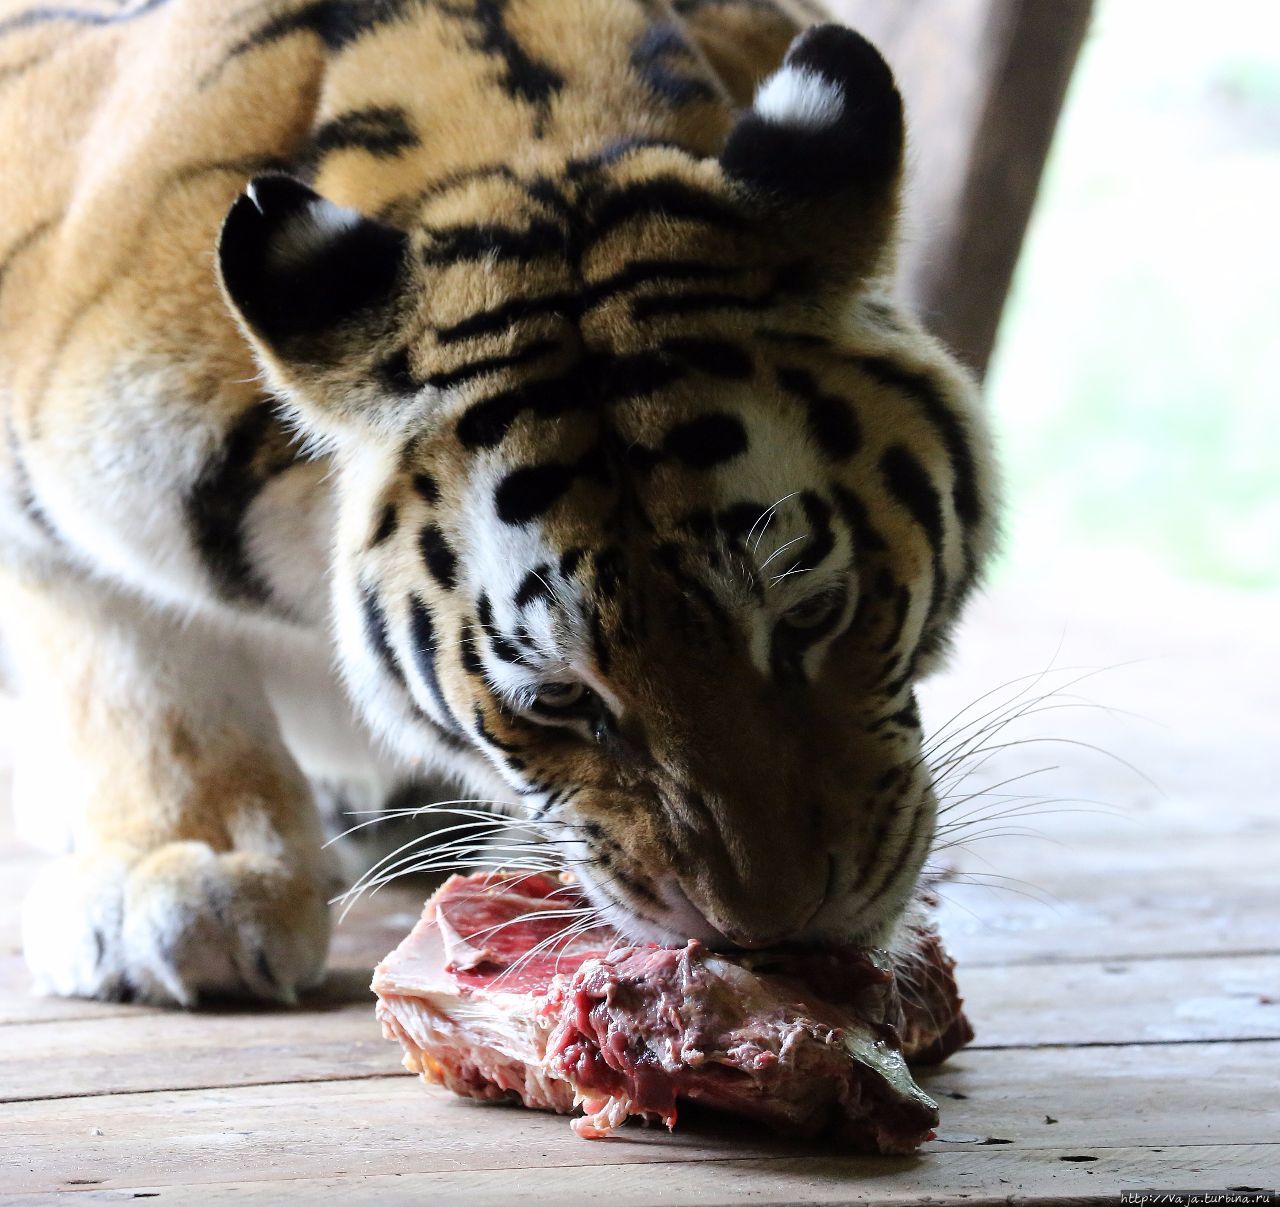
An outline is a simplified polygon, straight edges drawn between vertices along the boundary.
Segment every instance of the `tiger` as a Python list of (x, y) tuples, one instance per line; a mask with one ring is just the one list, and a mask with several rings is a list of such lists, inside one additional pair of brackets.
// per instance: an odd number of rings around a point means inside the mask
[(783, 943), (889, 943), (918, 889), (938, 817), (915, 688), (944, 657), (996, 540), (999, 490), (991, 435), (974, 376), (894, 296), (906, 131), (894, 73), (867, 40), (801, 0), (220, 0), (0, 0), (0, 121), (7, 161), (0, 201), (0, 614), (7, 682), (18, 695), (13, 801), (21, 835), (50, 852), (21, 908), (24, 956), (40, 993), (192, 1006), (224, 995), (290, 1004), (324, 977), (333, 881), (319, 805), (328, 784), (363, 802), (403, 791), (460, 792), (519, 822), (577, 881), (598, 916), (631, 940), (750, 950)]

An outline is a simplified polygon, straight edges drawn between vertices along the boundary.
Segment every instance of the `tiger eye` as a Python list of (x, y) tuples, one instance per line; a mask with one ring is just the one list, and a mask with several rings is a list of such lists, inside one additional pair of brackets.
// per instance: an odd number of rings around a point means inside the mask
[(841, 605), (840, 597), (832, 594), (824, 594), (812, 597), (790, 609), (783, 615), (782, 621), (791, 628), (802, 629), (816, 628), (828, 621)]
[(542, 685), (538, 690), (535, 697), (536, 703), (543, 708), (554, 709), (568, 709), (578, 704), (587, 696), (589, 689), (581, 682), (553, 682)]

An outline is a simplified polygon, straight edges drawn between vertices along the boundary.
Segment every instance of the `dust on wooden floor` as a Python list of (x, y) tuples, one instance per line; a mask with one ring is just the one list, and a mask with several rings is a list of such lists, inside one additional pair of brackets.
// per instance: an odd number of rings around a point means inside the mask
[[(17, 904), (41, 858), (0, 837), (0, 1202), (64, 1194), (97, 1199), (152, 1195), (165, 1202), (244, 1201), (494, 1203), (688, 1203), (1114, 1201), (1123, 1189), (1274, 1187), (1280, 1182), (1280, 935), (1280, 822), (1275, 809), (1280, 702), (1275, 695), (1276, 637), (1266, 635), (1271, 602), (1189, 592), (1085, 598), (1004, 590), (978, 604), (960, 641), (956, 668), (924, 693), (926, 719), (947, 745), (947, 719), (991, 687), (1055, 664), (1046, 678), (1017, 681), (951, 722), (951, 740), (995, 748), (990, 762), (944, 801), (943, 824), (971, 819), (967, 846), (939, 853), (956, 874), (941, 885), (943, 924), (978, 1033), (976, 1044), (921, 1080), (943, 1109), (938, 1137), (913, 1158), (859, 1159), (706, 1120), (672, 1135), (636, 1127), (603, 1144), (576, 1140), (563, 1118), (455, 1101), (400, 1071), (396, 1047), (380, 1039), (365, 986), (371, 966), (408, 929), (421, 901), (394, 888), (358, 908), (336, 934), (331, 982), (299, 1011), (185, 1013), (30, 997), (18, 945)], [(1060, 688), (1020, 722), (987, 733), (1003, 702), (1025, 687), (1020, 704)], [(1158, 789), (1092, 746), (1104, 747), (1157, 780)], [(1076, 666), (1113, 668), (1069, 688)], [(1142, 717), (1084, 707), (1079, 695)], [(1031, 798), (967, 795), (986, 787)]]

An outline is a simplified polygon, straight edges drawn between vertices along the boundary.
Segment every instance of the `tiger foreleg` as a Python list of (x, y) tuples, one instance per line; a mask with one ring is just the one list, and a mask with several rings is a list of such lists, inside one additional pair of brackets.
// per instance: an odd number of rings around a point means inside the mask
[[(320, 850), (319, 828), (307, 782), (285, 749), (253, 668), (230, 638), (149, 610), (143, 604), (76, 577), (39, 578), (6, 570), (0, 578), (0, 611), (17, 667), (24, 732), (16, 742), (15, 796), (20, 822), (60, 814), (66, 853), (43, 869), (24, 903), (22, 925), (25, 955), (39, 990), (54, 994), (194, 1004), (202, 996), (227, 994), (287, 1001), (322, 977), (328, 941), (327, 877)], [(45, 824), (46, 839), (60, 830)]]

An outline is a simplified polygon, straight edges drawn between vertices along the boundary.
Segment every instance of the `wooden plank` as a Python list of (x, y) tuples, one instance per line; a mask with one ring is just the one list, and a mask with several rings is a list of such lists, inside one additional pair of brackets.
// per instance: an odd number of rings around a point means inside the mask
[[(108, 1190), (140, 1185), (178, 1186), (240, 1181), (351, 1178), (371, 1173), (394, 1178), (490, 1170), (546, 1171), (639, 1164), (690, 1167), (758, 1159), (811, 1163), (830, 1153), (830, 1144), (803, 1145), (779, 1140), (748, 1127), (691, 1118), (674, 1133), (632, 1126), (609, 1143), (578, 1141), (562, 1117), (461, 1101), (407, 1076), (387, 1080), (263, 1086), (33, 1102), (0, 1107), (0, 1167), (4, 1189), (36, 1194), (75, 1184)], [(1061, 1154), (1092, 1153), (1103, 1162), (1137, 1150), (1236, 1145), (1236, 1173), (1244, 1174), (1245, 1146), (1269, 1144), (1280, 1122), (1273, 1090), (1280, 1043), (968, 1052), (925, 1080), (943, 1108), (940, 1135), (917, 1160), (837, 1163), (848, 1171), (907, 1174), (921, 1194), (940, 1185), (930, 1172), (944, 1169), (994, 1190), (1008, 1169), (1058, 1169)]]
[[(1170, 1186), (1216, 1189), (1246, 1168), (1251, 1181), (1274, 1186), (1280, 1161), (1280, 1146), (1234, 1147), (1214, 1146), (1184, 1150), (1106, 1150), (1093, 1155), (1076, 1152), (1037, 1154), (950, 1154), (922, 1163), (909, 1158), (858, 1161), (819, 1155), (804, 1158), (740, 1160), (646, 1167), (642, 1177), (625, 1165), (532, 1170), (516, 1179), (507, 1171), (363, 1178), (356, 1184), (361, 1195), (395, 1204), (466, 1204), (470, 1207), (510, 1207), (513, 1197), (531, 1204), (605, 1203), (619, 1207), (655, 1207), (662, 1204), (711, 1204), (750, 1203), (766, 1207), (810, 1203), (1004, 1205), (1012, 1202), (1115, 1203), (1118, 1187)], [(283, 1184), (235, 1184), (182, 1192), (172, 1201), (218, 1204), (269, 1191), (276, 1202), (350, 1203), (353, 1186), (344, 1179), (329, 1183), (310, 1179)]]
[(1043, 1045), (1150, 1044), (1213, 1040), (1280, 1039), (1280, 957), (1257, 957), (1066, 964), (1030, 968), (1017, 966), (960, 969), (960, 985), (977, 1033), (975, 1046), (1011, 1048)]
[[(145, 1017), (103, 1007), (102, 1016), (0, 1029), (0, 1101), (300, 1081), (384, 1076), (398, 1072), (399, 1048), (381, 1039), (362, 972), (347, 983), (356, 1004), (342, 1005), (340, 997), (327, 1008), (251, 1013), (154, 1011)], [(982, 1048), (1280, 1039), (1280, 959), (1269, 957), (1056, 965), (1035, 968), (999, 967), (962, 969), (961, 984)]]
[(1280, 943), (1274, 920), (1280, 916), (1280, 883), (1260, 853), (1241, 850), (1244, 866), (1232, 879), (1193, 863), (1144, 872), (1075, 873), (1057, 878), (1036, 876), (1031, 883), (1055, 897), (1049, 903), (1027, 896), (966, 885), (943, 885), (942, 927), (949, 946), (963, 968), (1000, 964), (1035, 964), (1064, 961), (1109, 962), (1143, 958), (1275, 952)]
[[(468, 1207), (511, 1207), (512, 1202), (555, 1205), (601, 1203), (616, 1207), (658, 1207), (665, 1204), (752, 1204), (758, 1207), (793, 1207), (795, 1203), (866, 1204), (931, 1204), (955, 1207), (1006, 1207), (1010, 1203), (1114, 1204), (1119, 1190), (1168, 1187), (1214, 1190), (1243, 1177), (1252, 1185), (1274, 1186), (1280, 1169), (1280, 1146), (1213, 1146), (1184, 1149), (1118, 1149), (1020, 1154), (1001, 1151), (944, 1154), (926, 1161), (909, 1158), (853, 1160), (822, 1155), (645, 1166), (643, 1173), (627, 1165), (424, 1174), (347, 1176), (276, 1181), (243, 1181), (163, 1191), (165, 1203), (211, 1205), (263, 1201), (346, 1206), (356, 1200), (395, 1205), (464, 1204)], [(101, 1197), (159, 1194), (149, 1182)]]
[[(173, 1186), (156, 1179), (109, 1190), (77, 1183), (52, 1197), (80, 1202), (159, 1197), (167, 1204), (210, 1204), (250, 1202), (340, 1204), (358, 1202), (509, 1207), (514, 1200), (528, 1204), (605, 1203), (622, 1207), (629, 1205), (748, 1203), (792, 1207), (798, 1203), (869, 1204), (947, 1204), (956, 1207), (1006, 1207), (1010, 1204), (1059, 1203), (1079, 1207), (1116, 1203), (1120, 1189), (1158, 1191), (1169, 1187), (1218, 1192), (1228, 1185), (1275, 1186), (1280, 1165), (1280, 1145), (1238, 1146), (1213, 1145), (1159, 1150), (1146, 1149), (1058, 1150), (1032, 1154), (1003, 1151), (942, 1153), (925, 1160), (909, 1158), (841, 1158), (823, 1154), (645, 1165), (626, 1164), (393, 1174), (344, 1172), (330, 1177), (246, 1180)], [(0, 1203), (13, 1204), (48, 1200), (0, 1192)]]
[(0, 1029), (0, 1101), (190, 1087), (244, 1085), (277, 1081), (312, 1081), (338, 1077), (362, 1077), (394, 1074), (400, 1068), (397, 1047), (382, 1039), (369, 1002), (321, 1013), (284, 1010), (224, 1012), (158, 1012), (144, 1018), (124, 1015)]
[(30, 989), (30, 977), (19, 950), (9, 950), (0, 956), (0, 1027), (18, 1024), (46, 1024), (115, 1017), (132, 1017), (161, 1012), (151, 1008), (122, 1003), (96, 1002), (79, 999), (36, 996)]
[(832, 12), (876, 41), (894, 69), (906, 101), (913, 167), (907, 201), (908, 238), (901, 273), (903, 290), (931, 327), (979, 372), (985, 369), (1066, 89), (1090, 18), (1091, 0), (895, 0), (831, 0)]

